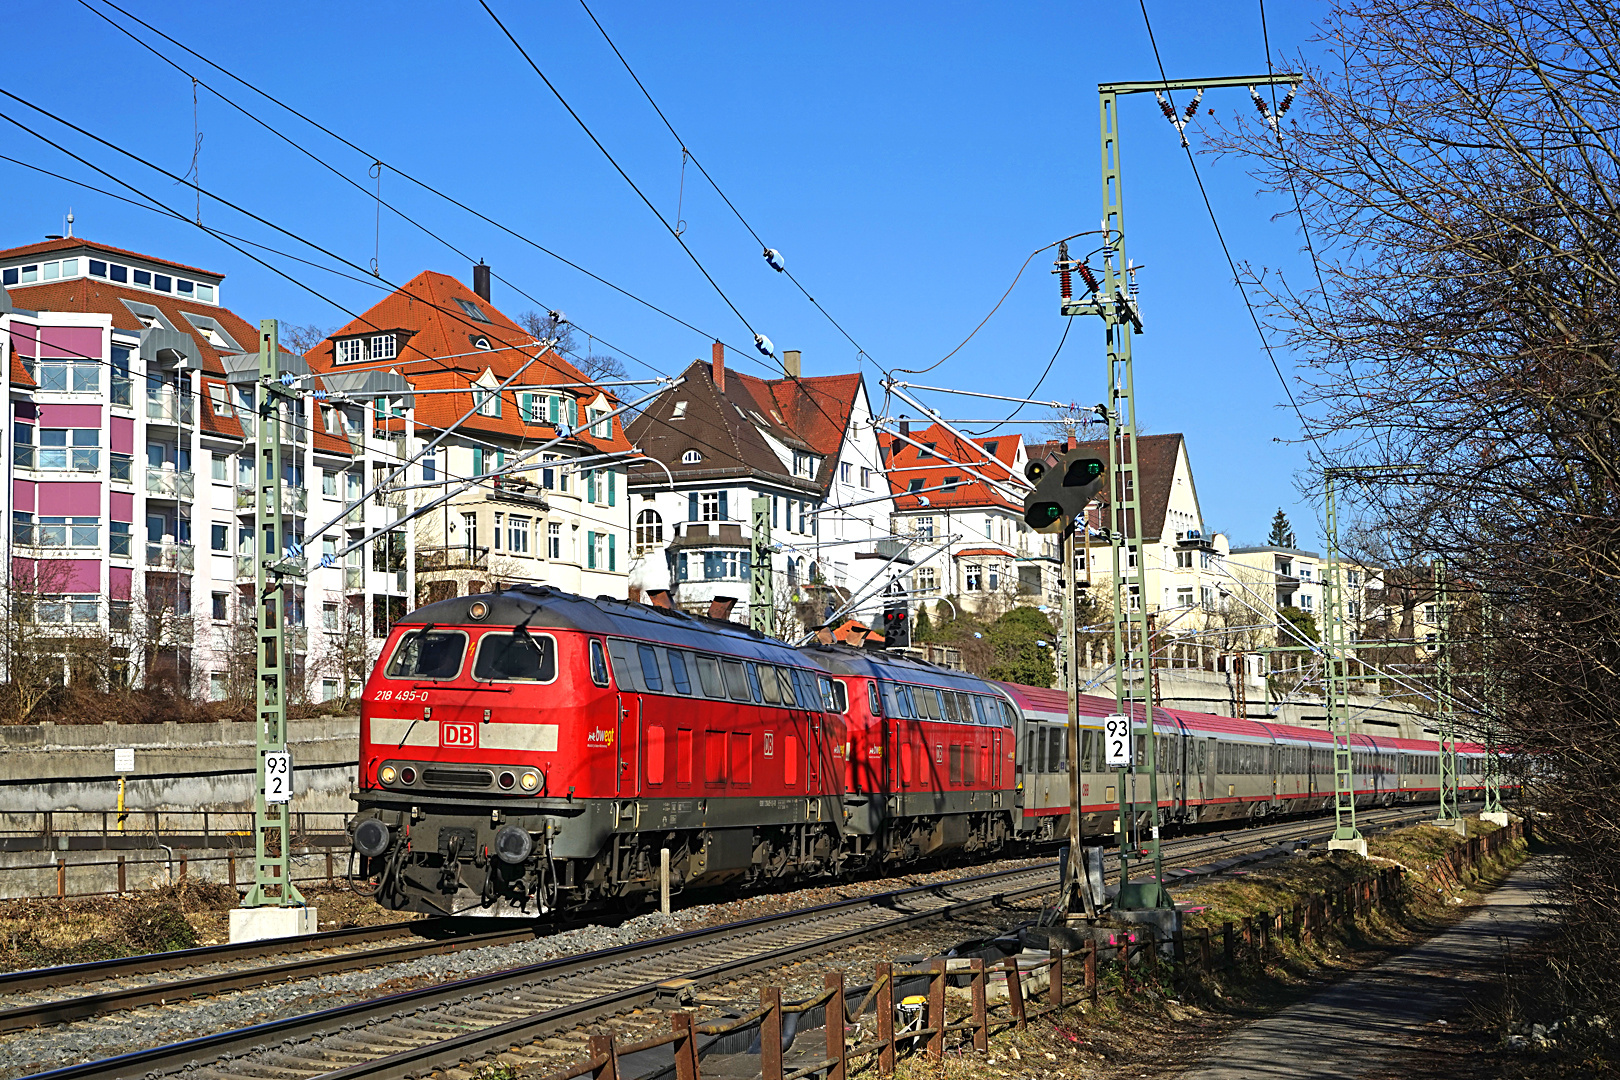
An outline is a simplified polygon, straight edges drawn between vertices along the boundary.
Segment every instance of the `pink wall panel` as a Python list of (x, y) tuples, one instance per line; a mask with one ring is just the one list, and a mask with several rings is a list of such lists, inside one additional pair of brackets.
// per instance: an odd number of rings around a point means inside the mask
[(109, 597), (114, 600), (131, 600), (133, 569), (126, 567), (111, 567), (109, 571)]
[(32, 402), (17, 402), (14, 406), (14, 419), (25, 422), (36, 422), (38, 418), (38, 410), (36, 404)]
[(13, 480), (13, 510), (30, 513), (35, 512), (36, 502), (36, 483), (22, 480)]
[(70, 593), (101, 593), (100, 561), (96, 560), (44, 560), (39, 567), (41, 586), (49, 590)]
[(101, 486), (97, 483), (45, 482), (38, 485), (38, 513), (42, 515), (99, 517), (101, 513)]
[(36, 354), (36, 342), (38, 331), (37, 327), (25, 324), (14, 324), (11, 330), (13, 351), (18, 355), (33, 358)]
[(97, 405), (57, 404), (41, 404), (39, 408), (41, 425), (48, 427), (101, 428), (101, 407)]
[(112, 416), (110, 420), (110, 451), (117, 453), (134, 454), (134, 420), (130, 417)]
[(111, 521), (124, 522), (133, 522), (133, 503), (134, 497), (132, 493), (115, 491), (110, 493), (109, 500), (110, 500), (109, 517)]
[(97, 327), (79, 327), (44, 326), (40, 328), (41, 349), (40, 356), (44, 358), (78, 359), (82, 358), (103, 359), (102, 342), (103, 332)]

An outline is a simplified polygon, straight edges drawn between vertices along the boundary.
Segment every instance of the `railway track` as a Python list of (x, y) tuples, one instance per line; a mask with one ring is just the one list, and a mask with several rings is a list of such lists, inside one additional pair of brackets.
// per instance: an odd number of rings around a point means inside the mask
[[(668, 937), (558, 958), (520, 968), (480, 975), (39, 1074), (40, 1080), (111, 1080), (118, 1077), (154, 1078), (183, 1069), (195, 1080), (234, 1080), (246, 1076), (400, 1077), (444, 1068), (564, 1032), (584, 1022), (658, 1000), (673, 984), (698, 985), (778, 966), (876, 934), (1050, 891), (1057, 877), (1050, 865), (978, 875), (947, 884), (918, 886)], [(1225, 855), (1323, 835), (1324, 822), (1316, 820), (1168, 841), (1166, 856), (1183, 866), (1215, 853)], [(278, 981), (289, 965), (140, 988), (145, 1001), (173, 1001)], [(91, 996), (52, 1003), (58, 1022), (134, 1005), (134, 997)], [(1428, 819), (1433, 810), (1407, 808), (1363, 814), (1368, 831)], [(329, 962), (374, 967), (382, 949), (357, 957), (333, 957)], [(401, 948), (454, 947), (456, 943), (418, 942)], [(512, 939), (534, 934), (527, 923)], [(1192, 881), (1204, 874), (1178, 875)]]

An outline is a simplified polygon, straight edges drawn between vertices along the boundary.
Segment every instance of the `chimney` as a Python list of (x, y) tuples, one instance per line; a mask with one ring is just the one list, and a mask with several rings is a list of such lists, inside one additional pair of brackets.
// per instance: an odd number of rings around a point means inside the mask
[(642, 591), (639, 585), (628, 585), (627, 599), (630, 604), (637, 604), (641, 602)]
[(712, 344), (712, 370), (713, 380), (718, 391), (723, 394), (725, 389), (724, 345), (717, 341)]
[(473, 268), (473, 292), (488, 303), (491, 295), (490, 280), (490, 268), (481, 260)]
[(898, 427), (900, 436), (910, 437), (910, 425), (909, 420), (902, 418), (899, 422)]
[(651, 601), (652, 605), (668, 610), (674, 608), (669, 590), (658, 589), (652, 590), (648, 594)]
[(830, 645), (835, 643), (835, 638), (832, 629), (828, 626), (821, 626), (816, 631), (816, 638), (819, 644), (826, 645)]
[(786, 376), (795, 380), (801, 376), (801, 350), (785, 350), (783, 354), (783, 362)]
[(708, 613), (710, 619), (725, 621), (729, 619), (733, 608), (737, 602), (737, 598), (724, 596), (716, 596), (711, 601)]

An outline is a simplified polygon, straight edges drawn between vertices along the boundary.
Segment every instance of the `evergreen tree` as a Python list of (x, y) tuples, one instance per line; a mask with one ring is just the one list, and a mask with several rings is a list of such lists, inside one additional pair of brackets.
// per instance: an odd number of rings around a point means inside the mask
[(933, 627), (926, 605), (920, 605), (912, 629), (913, 640), (919, 642), (927, 642), (933, 634)]
[(1281, 547), (1290, 548), (1295, 547), (1295, 536), (1288, 518), (1284, 511), (1280, 507), (1274, 516), (1268, 538), (1268, 545)]

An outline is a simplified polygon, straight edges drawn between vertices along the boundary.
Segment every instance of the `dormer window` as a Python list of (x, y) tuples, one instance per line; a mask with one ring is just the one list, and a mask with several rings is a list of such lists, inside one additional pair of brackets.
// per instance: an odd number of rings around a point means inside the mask
[(793, 474), (798, 477), (809, 478), (814, 478), (819, 459), (815, 455), (795, 450), (793, 457)]
[(674, 403), (671, 419), (676, 421), (685, 417), (687, 406), (687, 401), (681, 400)]
[(491, 319), (474, 302), (461, 298), (456, 298), (456, 302), (468, 316), (476, 321), (484, 323), (492, 323)]
[(136, 317), (144, 329), (154, 329), (162, 327), (162, 322), (156, 315), (140, 314)]
[(336, 341), (335, 363), (340, 364), (360, 363), (366, 359), (366, 344), (363, 338), (347, 338)]
[(475, 348), (486, 351), (491, 350), (492, 346), (486, 337), (478, 336), (471, 341)]
[(489, 417), (501, 417), (501, 396), (497, 390), (475, 390), (475, 397), (477, 401), (477, 411), (478, 415)]
[(394, 359), (397, 354), (397, 342), (396, 335), (390, 333), (373, 336), (370, 340), (370, 358), (376, 360)]
[(703, 459), (701, 452), (695, 449), (689, 449), (682, 454), (681, 461), (684, 464), (695, 464), (700, 463)]

